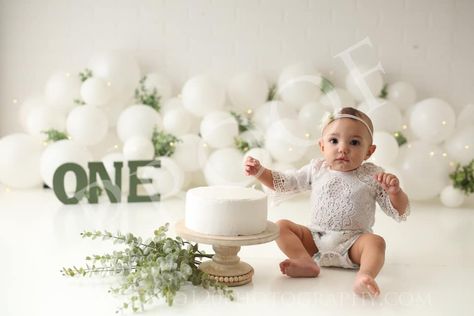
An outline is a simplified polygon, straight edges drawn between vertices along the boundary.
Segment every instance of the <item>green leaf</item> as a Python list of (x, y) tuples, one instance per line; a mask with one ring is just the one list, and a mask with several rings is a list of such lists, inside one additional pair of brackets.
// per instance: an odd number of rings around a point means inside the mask
[(155, 152), (155, 156), (158, 157), (165, 156), (169, 157), (173, 155), (175, 151), (176, 144), (183, 141), (171, 134), (163, 132), (164, 131), (159, 131), (155, 129), (152, 138), (152, 142), (154, 146)]
[(55, 129), (49, 129), (41, 132), (44, 134), (46, 134), (47, 137), (46, 142), (49, 143), (54, 142), (65, 139), (68, 139), (68, 135), (64, 132), (59, 131)]
[(449, 176), (453, 183), (453, 187), (461, 190), (467, 195), (474, 193), (474, 158), (471, 162), (464, 166), (461, 166), (459, 163), (456, 167), (455, 171), (449, 175)]
[(325, 94), (329, 93), (331, 91), (335, 88), (334, 84), (328, 79), (324, 77), (322, 77), (321, 81), (321, 85), (320, 90)]

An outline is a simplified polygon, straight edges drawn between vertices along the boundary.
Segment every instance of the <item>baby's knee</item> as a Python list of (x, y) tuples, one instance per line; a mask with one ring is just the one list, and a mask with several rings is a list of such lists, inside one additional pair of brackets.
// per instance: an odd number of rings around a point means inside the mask
[(379, 236), (380, 235), (373, 234), (371, 237), (373, 245), (385, 251), (386, 247), (386, 243), (383, 237)]

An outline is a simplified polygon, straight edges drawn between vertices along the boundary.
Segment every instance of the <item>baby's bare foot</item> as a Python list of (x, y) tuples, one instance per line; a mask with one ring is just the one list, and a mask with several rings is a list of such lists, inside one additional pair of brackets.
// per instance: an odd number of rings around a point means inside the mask
[(280, 269), (282, 273), (287, 275), (291, 277), (315, 277), (319, 276), (320, 268), (312, 258), (301, 258), (299, 259), (287, 259), (280, 263)]
[(354, 284), (353, 289), (355, 293), (361, 296), (366, 296), (377, 297), (380, 293), (380, 291), (378, 286), (374, 279), (374, 278), (367, 274), (362, 272), (358, 272), (356, 276)]

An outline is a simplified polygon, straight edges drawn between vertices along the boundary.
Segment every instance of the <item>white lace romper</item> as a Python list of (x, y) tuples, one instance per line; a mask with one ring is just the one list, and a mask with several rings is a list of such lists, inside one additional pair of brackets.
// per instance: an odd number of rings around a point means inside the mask
[(398, 222), (405, 220), (409, 213), (409, 207), (401, 217), (392, 205), (387, 194), (374, 178), (375, 174), (384, 170), (372, 163), (365, 163), (353, 171), (345, 172), (331, 170), (324, 159), (313, 160), (307, 165), (298, 170), (282, 172), (272, 171), (274, 186), (277, 196), (295, 193), (311, 189), (311, 205), (312, 211), (310, 229), (313, 235), (314, 241), (319, 251), (313, 257), (320, 266), (333, 266), (347, 268), (359, 268), (350, 259), (348, 253), (349, 249), (361, 234), (372, 231), (375, 217), (375, 201), (379, 204), (382, 210)]

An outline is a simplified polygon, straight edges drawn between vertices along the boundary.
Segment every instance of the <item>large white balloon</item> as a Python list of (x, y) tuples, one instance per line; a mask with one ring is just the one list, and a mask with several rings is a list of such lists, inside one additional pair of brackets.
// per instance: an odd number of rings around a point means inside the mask
[(336, 110), (343, 107), (355, 107), (356, 103), (354, 98), (346, 89), (336, 88), (331, 90), (327, 93), (322, 95), (319, 101), (327, 110), (332, 111)]
[(246, 186), (251, 183), (253, 179), (244, 175), (243, 162), (243, 154), (235, 148), (225, 148), (223, 149), (218, 149), (211, 154), (204, 169), (204, 174), (208, 185), (229, 185)]
[(205, 116), (201, 123), (200, 130), (201, 135), (204, 141), (214, 148), (220, 148), (229, 147), (234, 144), (234, 139), (238, 134), (238, 124), (235, 118), (228, 112), (217, 111), (209, 113)]
[(328, 110), (321, 103), (317, 102), (309, 102), (301, 108), (298, 117), (299, 120), (307, 131), (314, 137), (319, 137), (321, 133), (321, 125), (322, 119)]
[(79, 76), (64, 72), (59, 72), (52, 75), (47, 81), (45, 89), (45, 96), (49, 104), (65, 113), (69, 112), (72, 108), (76, 106), (74, 101), (80, 98), (80, 94), (81, 82)]
[(426, 200), (436, 197), (449, 182), (449, 175), (448, 165), (443, 156), (442, 151), (438, 146), (420, 141), (417, 141), (408, 143), (401, 147), (395, 167), (399, 170), (402, 186), (411, 200)]
[(399, 151), (399, 147), (397, 142), (394, 136), (386, 132), (380, 131), (376, 131), (373, 136), (374, 136), (373, 142), (376, 146), (376, 150), (371, 156), (370, 160), (379, 165), (384, 166), (392, 164), (397, 158)]
[(170, 80), (165, 75), (158, 73), (148, 73), (144, 82), (145, 87), (149, 92), (156, 91), (161, 103), (169, 99), (173, 94), (173, 86)]
[(395, 105), (389, 101), (381, 99), (375, 99), (374, 103), (369, 102), (365, 102), (360, 105), (359, 109), (365, 113), (371, 118), (374, 128), (374, 130), (379, 131), (393, 132), (402, 130), (402, 115), (400, 109)]
[(376, 70), (368, 74), (369, 68), (365, 66), (361, 66), (351, 70), (346, 77), (345, 83), (347, 89), (354, 97), (357, 101), (362, 102), (369, 102), (375, 98), (379, 96), (384, 84), (382, 75), (380, 71)]
[(451, 106), (443, 100), (435, 98), (430, 98), (418, 102), (413, 109), (410, 116), (410, 127), (416, 137), (424, 141), (435, 144), (438, 144), (447, 139), (452, 133), (454, 131), (456, 118), (455, 113)]
[(298, 115), (297, 111), (286, 103), (281, 101), (270, 101), (260, 106), (256, 109), (254, 114), (253, 119), (257, 127), (263, 131), (269, 128), (269, 126), (275, 122), (285, 118), (290, 119), (297, 119)]
[(322, 78), (320, 73), (314, 66), (309, 64), (300, 63), (298, 64), (292, 65), (285, 68), (280, 75), (278, 81), (278, 88), (277, 92), (281, 99), (290, 105), (298, 109), (302, 107), (305, 104), (312, 101), (317, 101), (321, 95), (321, 82)]
[(416, 91), (414, 87), (410, 83), (399, 81), (392, 84), (389, 84), (387, 88), (387, 99), (397, 105), (400, 109), (404, 110), (415, 103), (416, 99)]
[(99, 106), (104, 105), (109, 102), (112, 96), (112, 92), (107, 82), (100, 78), (92, 77), (82, 83), (80, 90), (80, 92), (82, 99), (86, 104), (95, 105)]
[(88, 68), (92, 70), (93, 76), (104, 80), (109, 84), (114, 96), (127, 99), (133, 96), (136, 87), (138, 86), (140, 78), (140, 69), (135, 59), (130, 55), (124, 53), (114, 52), (101, 52), (92, 57), (88, 64)]
[(155, 128), (161, 128), (162, 124), (160, 115), (153, 109), (149, 106), (143, 105), (133, 105), (124, 109), (120, 115), (117, 124), (117, 133), (120, 139), (124, 142), (131, 137), (140, 136), (146, 138), (151, 139)]
[(184, 182), (184, 173), (172, 158), (164, 157), (160, 157), (161, 167), (157, 168), (149, 166), (143, 167), (138, 169), (139, 178), (152, 179), (152, 183), (146, 184), (143, 185), (144, 189), (149, 195), (153, 195), (159, 193), (162, 200), (175, 195), (183, 188)]
[(474, 157), (474, 125), (470, 125), (459, 129), (455, 131), (453, 135), (444, 143), (444, 147), (448, 153), (451, 158), (462, 165), (467, 165)]
[(220, 110), (224, 107), (225, 99), (225, 90), (211, 78), (202, 74), (201, 76), (197, 76), (190, 79), (186, 82), (182, 90), (182, 98), (185, 109), (197, 116), (201, 117), (211, 112)]
[(11, 134), (0, 139), (0, 182), (13, 188), (25, 189), (40, 186), (42, 182), (40, 171), (40, 157), (44, 147), (38, 139), (30, 135), (19, 133), (17, 134)]
[(189, 133), (194, 118), (190, 113), (183, 108), (178, 107), (173, 109), (168, 110), (167, 112), (163, 114), (163, 129), (167, 132), (172, 134), (176, 136), (180, 136)]
[(42, 106), (38, 107), (32, 108), (26, 117), (26, 131), (30, 134), (38, 137), (44, 141), (47, 137), (43, 132), (44, 132), (50, 129), (54, 129), (63, 132), (66, 130), (66, 117), (63, 112), (55, 108), (48, 106)]
[(172, 157), (181, 168), (186, 172), (195, 172), (203, 168), (204, 168), (208, 158), (210, 150), (209, 146), (198, 136), (193, 134), (187, 134), (180, 137), (181, 141), (177, 143), (175, 147), (175, 151)]
[(28, 97), (21, 105), (19, 110), (18, 117), (20, 123), (24, 130), (27, 130), (27, 118), (29, 114), (33, 109), (40, 108), (46, 106), (47, 106), (47, 101), (45, 97), (41, 96), (31, 96), (33, 97)]
[(268, 84), (264, 76), (257, 73), (245, 72), (236, 75), (231, 79), (228, 88), (228, 92), (229, 98), (234, 107), (241, 112), (243, 112), (254, 109), (265, 102), (268, 96), (269, 88)]
[[(84, 170), (88, 170), (87, 165), (88, 161), (90, 161), (92, 157), (89, 151), (85, 147), (74, 141), (70, 140), (62, 140), (51, 144), (45, 149), (41, 157), (40, 170), (42, 179), (49, 187), (53, 188), (53, 177), (55, 172), (58, 167), (65, 163), (76, 163), (82, 166)], [(68, 172), (65, 176), (64, 181), (64, 185), (66, 192), (72, 192), (76, 190), (76, 178), (72, 172)]]
[(66, 128), (69, 135), (72, 139), (85, 146), (91, 146), (99, 143), (104, 139), (107, 134), (108, 128), (108, 120), (105, 112), (101, 109), (93, 105), (85, 105), (74, 108), (68, 115), (66, 123)]
[(449, 185), (442, 190), (440, 195), (440, 199), (443, 205), (454, 208), (459, 206), (463, 204), (465, 197), (464, 193), (460, 190), (455, 188), (451, 185)]
[(137, 137), (132, 137), (128, 138), (125, 142), (123, 146), (123, 154), (126, 160), (151, 160), (155, 155), (154, 147), (152, 142), (150, 139), (144, 138), (140, 136), (135, 136)]
[(474, 124), (474, 104), (469, 104), (465, 106), (464, 106), (460, 112), (457, 117), (456, 127), (457, 129), (468, 126), (473, 126)]
[(306, 132), (299, 121), (295, 120), (283, 119), (272, 124), (267, 131), (265, 139), (266, 139), (265, 147), (270, 153), (274, 159), (278, 161), (291, 163), (300, 160), (305, 154), (307, 150), (313, 143), (307, 136), (308, 136)]

